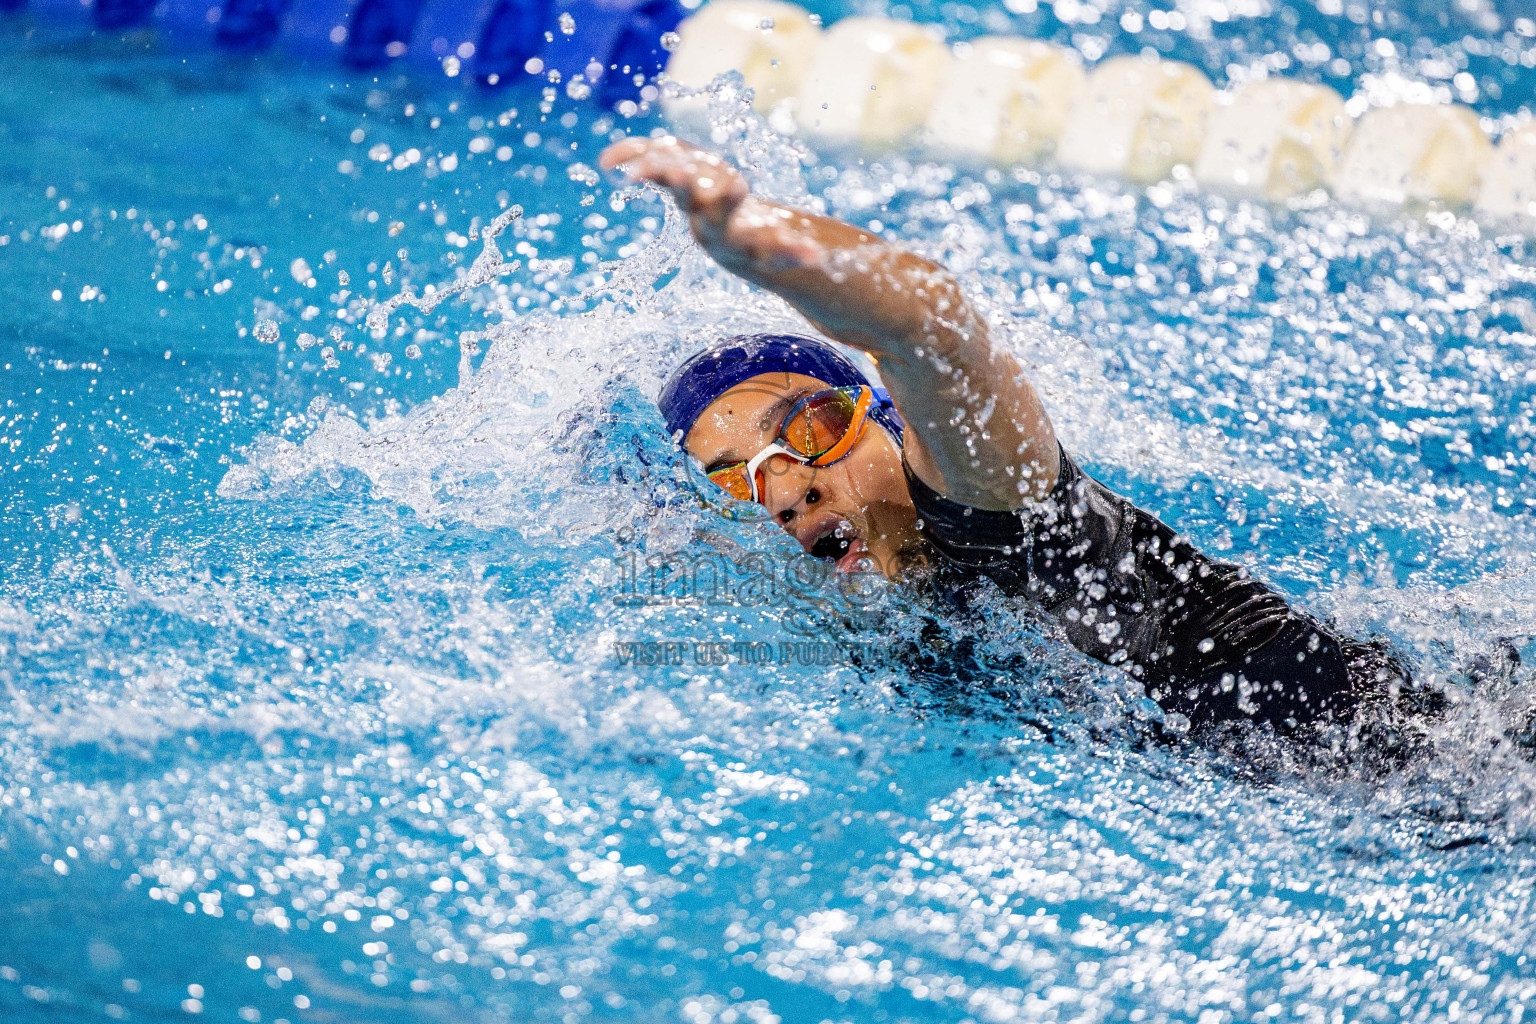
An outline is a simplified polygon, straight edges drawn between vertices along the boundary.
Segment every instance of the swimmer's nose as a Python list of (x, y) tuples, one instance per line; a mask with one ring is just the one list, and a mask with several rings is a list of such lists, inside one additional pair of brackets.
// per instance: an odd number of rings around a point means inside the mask
[(822, 501), (822, 493), (816, 482), (817, 471), (788, 459), (775, 458), (765, 465), (762, 499), (765, 506), (776, 521), (808, 550), (808, 538), (800, 535), (808, 524), (807, 509)]

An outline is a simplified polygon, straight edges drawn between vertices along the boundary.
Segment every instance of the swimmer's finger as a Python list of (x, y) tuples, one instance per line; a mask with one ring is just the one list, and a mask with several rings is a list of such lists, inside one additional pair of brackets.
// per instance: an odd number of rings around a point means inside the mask
[(611, 171), (641, 155), (649, 149), (656, 140), (641, 138), (626, 138), (607, 146), (599, 156), (599, 164), (602, 169)]
[(675, 151), (659, 151), (648, 146), (640, 145), (615, 152), (605, 151), (601, 160), (605, 165), (616, 167), (631, 180), (653, 182), (674, 191), (691, 186), (698, 173), (693, 169), (696, 162), (690, 157)]
[(625, 173), (633, 180), (651, 182), (671, 192), (680, 206), (690, 211), (699, 204), (697, 185), (698, 173), (688, 165), (680, 165), (672, 162), (652, 160), (645, 155), (624, 164)]
[(626, 172), (633, 178), (652, 182), (670, 190), (684, 211), (701, 213), (733, 207), (746, 197), (748, 189), (743, 178), (727, 163), (716, 158), (702, 159), (670, 153), (657, 154), (647, 153), (625, 164)]
[(675, 149), (645, 148), (624, 162), (623, 171), (633, 178), (652, 181), (673, 188), (689, 186), (704, 173), (704, 169), (708, 164), (697, 151), (687, 151)]
[[(734, 167), (718, 156), (697, 148), (672, 136), (665, 136), (655, 139), (624, 139), (607, 147), (599, 157), (599, 165), (606, 170), (620, 169), (632, 177), (658, 180), (660, 172), (666, 169), (681, 169), (690, 177), (711, 176), (710, 169), (718, 169), (712, 176), (717, 179), (725, 175), (736, 173)], [(682, 182), (673, 175), (669, 175), (669, 184)]]
[(626, 164), (631, 164), (644, 157), (649, 157), (656, 160), (689, 160), (707, 156), (703, 151), (671, 135), (654, 138), (625, 138), (606, 147), (599, 157), (599, 165), (605, 170), (619, 169), (632, 173), (629, 167), (620, 167)]

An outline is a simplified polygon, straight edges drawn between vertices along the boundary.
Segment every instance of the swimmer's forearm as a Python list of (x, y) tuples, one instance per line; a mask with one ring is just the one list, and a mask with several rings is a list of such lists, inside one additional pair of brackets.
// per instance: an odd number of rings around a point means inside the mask
[(831, 337), (871, 353), (908, 427), (907, 461), (923, 481), (954, 500), (979, 508), (1011, 510), (1048, 495), (1059, 470), (1059, 452), (1048, 416), (1012, 354), (993, 345), (985, 324), (948, 270), (846, 223), (750, 198), (741, 203), (711, 250), (726, 268), (784, 298)]
[(986, 334), (954, 278), (944, 268), (844, 222), (750, 197), (738, 205), (717, 239), (703, 239), (710, 252), (726, 269), (782, 296), (816, 324), (877, 355), (906, 359), (918, 346), (947, 358), (960, 356), (967, 338)]
[(947, 357), (957, 355), (962, 335), (975, 334), (975, 315), (953, 278), (942, 268), (843, 222), (754, 198), (739, 170), (723, 158), (671, 137), (626, 139), (607, 147), (598, 160), (605, 169), (622, 168), (629, 177), (657, 184), (671, 193), (703, 247), (725, 268), (784, 297), (814, 321), (873, 352), (905, 358), (915, 344), (937, 350)]

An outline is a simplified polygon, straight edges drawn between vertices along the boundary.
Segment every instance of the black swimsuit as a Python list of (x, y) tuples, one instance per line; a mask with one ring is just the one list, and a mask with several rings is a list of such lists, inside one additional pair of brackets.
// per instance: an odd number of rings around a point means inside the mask
[(979, 576), (989, 578), (1007, 595), (1033, 597), (1058, 621), (1074, 647), (1103, 662), (1121, 667), (1144, 682), (1148, 694), (1167, 711), (1181, 713), (1196, 725), (1244, 719), (1270, 722), (1279, 732), (1292, 733), (1319, 722), (1347, 723), (1363, 700), (1408, 679), (1403, 668), (1380, 643), (1347, 640), (1309, 616), (1291, 609), (1283, 598), (1238, 566), (1209, 559), (1166, 525), (1087, 475), (1062, 451), (1060, 476), (1049, 499), (1019, 513), (972, 509), (942, 497), (906, 470), (922, 532), (944, 558), (939, 581), (961, 586)]

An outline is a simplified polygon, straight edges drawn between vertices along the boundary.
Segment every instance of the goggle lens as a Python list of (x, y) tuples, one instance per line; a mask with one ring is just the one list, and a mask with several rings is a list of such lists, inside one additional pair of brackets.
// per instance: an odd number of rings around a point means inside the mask
[(747, 475), (746, 462), (726, 466), (708, 473), (709, 479), (724, 490), (732, 497), (742, 501), (751, 501), (752, 491)]
[(839, 445), (854, 427), (859, 417), (861, 402), (861, 388), (824, 390), (808, 397), (793, 410), (785, 423), (780, 436), (785, 445), (808, 459), (817, 459)]

